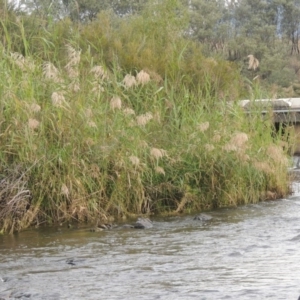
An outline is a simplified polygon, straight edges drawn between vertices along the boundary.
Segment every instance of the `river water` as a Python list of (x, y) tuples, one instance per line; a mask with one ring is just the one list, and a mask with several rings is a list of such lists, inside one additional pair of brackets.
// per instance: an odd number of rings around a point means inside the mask
[(294, 193), (289, 198), (230, 209), (224, 209), (208, 213), (214, 218), (206, 223), (193, 220), (193, 216), (176, 217), (163, 219), (155, 219), (153, 228), (144, 230), (130, 229), (116, 229), (99, 232), (91, 232), (84, 228), (78, 229), (59, 228), (28, 230), (15, 235), (0, 236), (0, 299), (118, 299), (213, 299), (293, 299), (297, 300), (300, 292), (300, 184), (293, 183)]

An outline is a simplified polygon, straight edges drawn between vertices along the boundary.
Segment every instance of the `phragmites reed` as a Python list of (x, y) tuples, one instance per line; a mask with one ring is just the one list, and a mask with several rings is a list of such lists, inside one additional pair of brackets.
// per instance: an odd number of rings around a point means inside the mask
[(143, 70), (142, 70), (137, 74), (136, 78), (137, 84), (139, 84), (143, 85), (149, 82), (150, 80), (150, 75), (146, 72)]
[(147, 113), (140, 115), (136, 117), (136, 121), (138, 126), (145, 126), (152, 118), (153, 120), (153, 115), (149, 112), (148, 111)]
[(104, 91), (104, 89), (101, 84), (100, 84), (96, 81), (97, 82), (93, 82), (93, 87), (91, 91), (95, 94), (98, 95), (102, 92)]
[(126, 88), (130, 88), (137, 85), (137, 82), (135, 77), (129, 74), (128, 74), (124, 77), (123, 81), (123, 85), (124, 84)]
[(198, 124), (197, 129), (198, 127), (198, 130), (202, 131), (200, 132), (205, 132), (209, 127), (209, 122), (203, 122), (205, 123)]
[(216, 143), (218, 143), (221, 139), (221, 135), (219, 133), (215, 132), (214, 136), (212, 137), (212, 141)]
[(28, 121), (28, 127), (33, 130), (37, 129), (39, 127), (40, 123), (38, 120), (30, 118)]
[(162, 167), (158, 166), (155, 168), (155, 172), (158, 174), (163, 174), (161, 175), (165, 176), (165, 171)]
[(69, 189), (66, 185), (67, 184), (62, 184), (61, 189), (61, 194), (68, 198), (69, 196), (69, 192), (70, 194)]
[(65, 68), (71, 67), (78, 66), (80, 62), (81, 52), (81, 50), (78, 51), (71, 46), (72, 45), (67, 45), (66, 48), (67, 48), (67, 52), (69, 61)]
[(62, 92), (53, 92), (51, 96), (51, 98), (53, 106), (58, 107), (62, 107), (64, 103), (65, 105), (66, 103), (66, 101), (64, 96)]
[(125, 108), (124, 110), (123, 108), (123, 113), (128, 116), (133, 115), (135, 115), (135, 111), (133, 109), (129, 108)]
[(97, 81), (99, 79), (104, 80), (108, 78), (108, 74), (107, 73), (102, 66), (96, 65), (98, 66), (94, 66), (90, 71), (94, 76), (94, 77)]
[(248, 136), (247, 134), (242, 132), (238, 132), (233, 135), (230, 140), (222, 149), (228, 152), (233, 151), (244, 151), (246, 147), (246, 143), (248, 140)]
[(248, 136), (247, 134), (242, 132), (237, 132), (239, 133), (236, 133), (231, 137), (230, 142), (231, 143), (235, 145), (239, 148), (243, 148), (248, 140)]
[(269, 145), (266, 150), (267, 154), (272, 160), (278, 164), (283, 164), (281, 165), (287, 166), (288, 164), (288, 160), (284, 154), (284, 153), (281, 147), (274, 145)]
[(93, 128), (97, 128), (97, 126), (95, 122), (90, 120), (87, 122), (88, 127)]
[(43, 71), (43, 76), (47, 79), (57, 83), (63, 82), (62, 81), (59, 70), (50, 62), (45, 62), (42, 67)]
[(35, 103), (30, 103), (32, 104), (28, 104), (27, 107), (28, 111), (32, 113), (37, 113), (41, 111), (41, 106)]
[[(77, 79), (79, 76), (79, 66), (81, 54), (81, 50), (78, 51), (71, 46), (72, 45), (68, 45), (66, 46), (67, 50), (68, 58), (69, 61), (65, 67), (65, 68), (70, 79)], [(75, 92), (79, 91), (79, 86), (78, 82), (75, 82), (68, 87)]]
[(254, 57), (255, 56), (251, 54), (246, 57), (249, 59), (248, 65), (248, 69), (250, 70), (254, 70), (255, 71), (259, 66), (259, 61), (258, 59)]
[(154, 148), (155, 147), (151, 148), (150, 153), (150, 154), (153, 158), (158, 160), (159, 159), (165, 157), (163, 156), (167, 156), (167, 154), (166, 150), (162, 149)]
[(257, 161), (253, 163), (254, 167), (259, 171), (261, 171), (267, 174), (272, 174), (273, 172), (273, 171), (270, 165), (266, 162)]
[(129, 157), (130, 162), (135, 166), (138, 166), (140, 163), (140, 161), (138, 157), (132, 155), (132, 156)]
[(33, 71), (35, 67), (34, 63), (30, 58), (26, 58), (21, 54), (17, 52), (13, 52), (15, 53), (11, 53), (11, 58), (14, 63), (23, 71), (28, 71), (26, 70)]
[(113, 110), (117, 109), (121, 109), (122, 105), (122, 102), (120, 98), (121, 97), (115, 96), (110, 100), (110, 108)]

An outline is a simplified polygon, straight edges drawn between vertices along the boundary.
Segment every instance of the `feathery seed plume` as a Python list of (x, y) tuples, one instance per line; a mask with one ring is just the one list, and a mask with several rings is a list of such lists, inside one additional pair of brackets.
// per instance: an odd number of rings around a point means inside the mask
[(142, 70), (137, 74), (136, 78), (137, 84), (139, 84), (143, 85), (149, 82), (150, 80), (150, 75), (146, 72), (143, 70)]
[(102, 66), (95, 66), (89, 71), (92, 73), (93, 73), (96, 80), (99, 78), (103, 80), (108, 78), (108, 77), (107, 73)]
[[(72, 82), (68, 85), (68, 88), (75, 93), (79, 92), (80, 90), (80, 86), (78, 81), (76, 80)], [(79, 77), (79, 74), (78, 75)]]
[(258, 59), (254, 57), (255, 56), (251, 54), (246, 57), (249, 59), (248, 65), (248, 69), (250, 70), (254, 70), (254, 71), (258, 68), (259, 64), (259, 60)]
[(139, 147), (144, 148), (144, 149), (149, 147), (148, 146), (148, 145), (146, 141), (142, 140), (139, 142)]
[(270, 166), (267, 162), (262, 162), (256, 161), (258, 162), (254, 162), (254, 167), (259, 171), (261, 171), (268, 174), (272, 174), (273, 172), (272, 168)]
[(129, 159), (133, 165), (138, 166), (140, 162), (139, 158), (135, 156), (130, 156)]
[(57, 68), (50, 62), (46, 62), (44, 63), (43, 64), (43, 76), (47, 79), (57, 83), (62, 82), (62, 79), (60, 78), (60, 74)]
[(40, 122), (38, 120), (30, 118), (28, 121), (28, 127), (33, 130), (37, 129), (39, 126)]
[(214, 150), (216, 148), (211, 144), (205, 144), (205, 146), (204, 147), (206, 151), (210, 152)]
[(97, 128), (97, 126), (95, 122), (93, 121), (88, 121), (87, 124), (90, 128)]
[(271, 145), (267, 147), (267, 153), (270, 158), (277, 163), (282, 163), (280, 164), (287, 165), (288, 163), (288, 161), (281, 147), (280, 147), (276, 145)]
[(98, 82), (93, 82), (93, 87), (91, 91), (95, 94), (98, 95), (105, 90), (104, 89), (101, 85), (102, 84), (98, 84)]
[(153, 120), (153, 115), (149, 112), (146, 113), (141, 115), (140, 115), (136, 117), (137, 125), (140, 126), (145, 126), (152, 118)]
[(245, 144), (248, 140), (248, 136), (247, 134), (242, 132), (237, 132), (239, 133), (236, 133), (231, 137), (230, 142), (232, 144), (239, 148), (243, 148)]
[(242, 162), (246, 162), (250, 160), (250, 159), (249, 155), (244, 153), (245, 152), (238, 152), (238, 157)]
[(61, 92), (53, 92), (51, 96), (51, 98), (53, 106), (57, 107), (61, 107), (65, 102), (66, 104), (65, 98)]
[(150, 155), (154, 158), (158, 160), (159, 159), (167, 155), (166, 150), (162, 149), (155, 148), (153, 147), (150, 151)]
[(71, 66), (77, 66), (79, 63), (80, 62), (81, 50), (78, 51), (70, 45), (69, 44), (65, 47), (67, 48), (68, 57), (69, 61), (65, 68), (67, 68)]
[(98, 178), (100, 173), (100, 169), (98, 165), (96, 164), (92, 164), (90, 167), (90, 173), (92, 178)]
[(228, 152), (233, 151), (237, 151), (242, 152), (244, 151), (246, 147), (246, 143), (248, 140), (248, 135), (245, 133), (241, 132), (237, 132), (232, 136), (230, 140), (223, 148), (224, 150)]
[(61, 194), (67, 197), (68, 199), (69, 195), (69, 191), (68, 187), (64, 184), (62, 184), (61, 189)]
[(217, 133), (216, 132), (212, 139), (212, 141), (217, 143), (218, 142), (221, 140), (221, 135)]
[(203, 122), (205, 123), (198, 124), (197, 128), (202, 132), (205, 132), (209, 127), (209, 122)]
[(223, 150), (227, 151), (228, 152), (235, 151), (239, 150), (238, 149), (234, 144), (228, 143), (224, 146), (223, 145)]
[(165, 172), (163, 168), (159, 166), (158, 165), (155, 169), (156, 173), (161, 174), (165, 176)]
[(68, 74), (69, 78), (74, 79), (78, 78), (79, 76), (79, 67), (81, 52), (81, 50), (78, 51), (71, 46), (71, 45), (66, 45), (68, 56), (69, 61), (65, 68)]
[(123, 113), (128, 116), (131, 115), (135, 115), (135, 111), (133, 109), (129, 108), (125, 108), (124, 110), (123, 108)]
[(37, 112), (41, 111), (41, 106), (35, 103), (31, 103), (33, 104), (28, 105), (28, 108), (30, 112), (37, 113)]
[(110, 106), (112, 110), (117, 109), (121, 109), (122, 103), (121, 99), (119, 98), (121, 97), (115, 96), (111, 99), (110, 104)]
[(123, 80), (123, 82), (126, 88), (130, 88), (136, 85), (137, 83), (135, 77), (129, 74), (127, 74)]
[(35, 66), (33, 61), (29, 58), (26, 58), (21, 54), (17, 52), (13, 52), (15, 53), (11, 53), (11, 57), (15, 64), (23, 71), (25, 71), (30, 70), (30, 71), (34, 70)]

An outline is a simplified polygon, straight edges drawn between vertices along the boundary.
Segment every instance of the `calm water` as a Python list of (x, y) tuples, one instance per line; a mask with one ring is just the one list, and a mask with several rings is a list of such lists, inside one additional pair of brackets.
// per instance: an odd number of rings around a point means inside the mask
[(160, 299), (277, 299), (297, 299), (300, 294), (300, 190), (299, 185), (294, 183), (295, 194), (286, 199), (212, 212), (213, 220), (206, 224), (193, 220), (193, 216), (163, 219), (154, 219), (154, 228), (143, 230), (123, 230), (117, 229), (95, 233), (90, 232), (85, 229), (43, 229), (26, 231), (14, 236), (0, 236), (0, 299)]

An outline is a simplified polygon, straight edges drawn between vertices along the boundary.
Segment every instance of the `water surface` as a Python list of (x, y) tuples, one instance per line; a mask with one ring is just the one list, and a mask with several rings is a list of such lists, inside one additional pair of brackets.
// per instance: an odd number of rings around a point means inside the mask
[(206, 223), (193, 220), (193, 216), (189, 216), (160, 219), (154, 219), (154, 227), (146, 230), (133, 230), (115, 229), (96, 233), (90, 232), (85, 228), (77, 229), (58, 228), (29, 230), (12, 236), (0, 236), (0, 299), (151, 299), (285, 299), (297, 299), (300, 294), (300, 200), (299, 184), (294, 183), (295, 193), (290, 197), (277, 201), (272, 201), (230, 209), (224, 209), (208, 213), (214, 218)]

